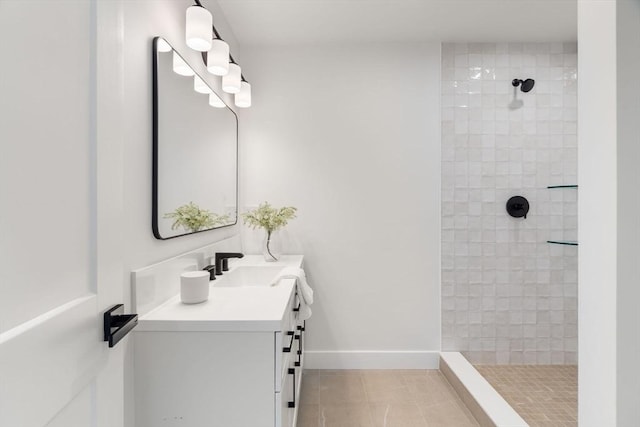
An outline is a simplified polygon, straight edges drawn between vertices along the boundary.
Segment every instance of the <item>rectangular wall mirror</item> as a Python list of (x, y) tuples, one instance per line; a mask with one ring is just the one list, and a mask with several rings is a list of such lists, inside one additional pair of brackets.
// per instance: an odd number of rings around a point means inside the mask
[(152, 224), (154, 237), (163, 240), (237, 224), (238, 158), (238, 123), (236, 115), (194, 70), (181, 55), (162, 38), (156, 36), (153, 40), (153, 201)]

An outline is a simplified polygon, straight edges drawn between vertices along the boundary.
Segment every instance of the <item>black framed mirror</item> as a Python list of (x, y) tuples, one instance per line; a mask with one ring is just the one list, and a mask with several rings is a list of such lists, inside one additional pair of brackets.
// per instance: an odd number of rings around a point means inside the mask
[(153, 48), (153, 151), (152, 226), (154, 237), (164, 240), (237, 224), (238, 198), (238, 121), (235, 112), (224, 103), (222, 99), (173, 47), (161, 37), (154, 37)]

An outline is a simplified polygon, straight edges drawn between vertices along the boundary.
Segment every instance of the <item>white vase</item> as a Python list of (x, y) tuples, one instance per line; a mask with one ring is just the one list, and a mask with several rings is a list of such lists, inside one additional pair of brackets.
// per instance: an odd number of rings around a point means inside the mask
[(281, 245), (281, 240), (278, 231), (274, 231), (270, 233), (265, 231), (265, 235), (263, 243), (263, 254), (265, 261), (270, 262), (274, 262), (279, 260), (281, 256), (282, 252)]

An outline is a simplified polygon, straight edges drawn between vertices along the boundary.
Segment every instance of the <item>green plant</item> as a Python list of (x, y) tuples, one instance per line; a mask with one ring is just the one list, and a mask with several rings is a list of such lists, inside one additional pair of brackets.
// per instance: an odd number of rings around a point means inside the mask
[(242, 214), (244, 224), (253, 229), (260, 228), (265, 229), (267, 233), (266, 246), (266, 251), (274, 260), (278, 259), (271, 253), (270, 246), (272, 233), (277, 230), (287, 225), (288, 221), (296, 217), (297, 208), (291, 207), (274, 208), (267, 202), (263, 202), (258, 208)]
[(170, 229), (174, 230), (180, 227), (184, 228), (185, 230), (194, 232), (215, 227), (217, 225), (223, 225), (229, 223), (230, 219), (229, 215), (220, 215), (201, 208), (192, 202), (190, 203), (179, 207), (173, 212), (165, 214), (164, 218), (175, 220), (174, 221)]

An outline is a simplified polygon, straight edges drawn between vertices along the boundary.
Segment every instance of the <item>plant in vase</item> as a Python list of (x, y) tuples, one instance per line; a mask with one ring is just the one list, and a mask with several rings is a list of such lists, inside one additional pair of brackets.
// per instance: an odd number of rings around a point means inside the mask
[(230, 219), (228, 215), (220, 215), (201, 208), (192, 202), (177, 208), (172, 212), (164, 215), (164, 218), (173, 219), (174, 221), (171, 227), (172, 230), (182, 227), (185, 231), (197, 232), (198, 231), (212, 228), (218, 225), (225, 225), (229, 223)]
[(279, 255), (273, 249), (273, 236), (275, 231), (287, 225), (288, 221), (296, 217), (297, 208), (291, 207), (274, 208), (267, 202), (263, 202), (258, 208), (242, 214), (244, 223), (253, 229), (262, 228), (266, 231), (266, 236), (263, 249), (264, 256), (266, 261), (277, 261)]

